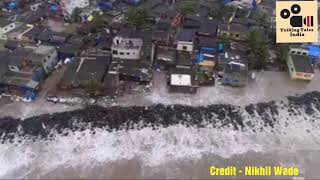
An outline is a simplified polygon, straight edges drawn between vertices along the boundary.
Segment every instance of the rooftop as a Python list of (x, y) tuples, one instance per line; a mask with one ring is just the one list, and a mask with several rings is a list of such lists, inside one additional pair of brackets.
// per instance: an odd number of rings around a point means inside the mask
[(9, 21), (3, 18), (0, 18), (0, 27), (4, 27), (12, 23), (12, 22)]
[(229, 30), (230, 33), (240, 32), (241, 33), (247, 33), (248, 29), (248, 27), (244, 25), (236, 23), (232, 23), (229, 25), (229, 29), (228, 27), (228, 24), (221, 24), (219, 27), (220, 30), (223, 31), (227, 31)]
[(112, 47), (114, 48), (129, 49), (139, 49), (141, 48), (143, 43), (142, 39), (124, 38), (119, 37), (115, 37), (113, 41)]
[(188, 66), (188, 67), (192, 65), (192, 59), (190, 53), (186, 52), (177, 52), (176, 57), (176, 65), (181, 66)]
[(193, 41), (194, 30), (184, 29), (178, 34), (177, 39), (179, 41), (186, 41), (190, 42)]
[(149, 82), (151, 79), (152, 73), (150, 67), (150, 65), (146, 63), (143, 63), (135, 61), (126, 61), (118, 59), (119, 60), (113, 61), (110, 65), (109, 70), (109, 74), (117, 74), (141, 79), (138, 81), (143, 82)]

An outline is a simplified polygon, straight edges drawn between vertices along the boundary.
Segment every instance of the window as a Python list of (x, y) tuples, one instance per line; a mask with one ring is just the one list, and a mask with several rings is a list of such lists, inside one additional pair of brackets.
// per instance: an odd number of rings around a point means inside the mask
[(51, 56), (50, 55), (47, 56), (50, 60)]
[(239, 34), (234, 35), (238, 38), (239, 36)]
[(183, 50), (187, 50), (188, 49), (187, 46), (183, 46), (182, 48)]
[(43, 62), (46, 63), (46, 59), (44, 59)]
[(291, 66), (291, 71), (294, 72), (294, 70)]
[(302, 55), (307, 56), (307, 53), (305, 52), (303, 52)]
[(301, 52), (297, 52), (298, 55), (301, 55)]
[(13, 25), (11, 23), (10, 27), (13, 28)]
[(5, 31), (7, 31), (7, 28), (4, 28)]
[(113, 51), (112, 53), (113, 55), (117, 55), (119, 53), (117, 51)]
[(127, 51), (127, 55), (130, 55), (129, 51), (128, 53)]
[(292, 54), (296, 54), (296, 51), (291, 51)]
[(122, 52), (118, 53), (121, 55), (124, 55), (124, 53)]

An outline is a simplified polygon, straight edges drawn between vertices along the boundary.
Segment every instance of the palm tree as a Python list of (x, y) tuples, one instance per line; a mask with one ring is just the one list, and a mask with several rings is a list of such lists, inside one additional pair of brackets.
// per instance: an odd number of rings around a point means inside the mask
[(222, 21), (227, 18), (230, 14), (231, 13), (235, 11), (234, 7), (230, 6), (226, 6), (222, 4), (220, 6), (212, 8), (210, 13), (212, 17), (220, 21)]
[(253, 18), (256, 22), (258, 26), (263, 27), (267, 29), (271, 28), (270, 27), (270, 22), (268, 18), (268, 15), (265, 13), (255, 13), (253, 16)]
[(103, 16), (97, 13), (97, 15), (96, 13), (91, 23), (91, 25), (92, 25), (90, 30), (92, 34), (93, 33), (100, 32), (102, 30), (107, 27), (108, 23), (108, 22), (103, 19)]
[(248, 50), (249, 58), (250, 60), (249, 65), (253, 68), (260, 70), (265, 68), (268, 52), (268, 45), (267, 41), (258, 34), (257, 31), (250, 31), (247, 36), (246, 42)]
[(127, 17), (127, 22), (131, 25), (135, 26), (136, 28), (141, 27), (145, 25), (147, 21), (146, 20), (148, 16), (148, 12), (144, 9), (138, 8), (131, 8), (128, 10)]

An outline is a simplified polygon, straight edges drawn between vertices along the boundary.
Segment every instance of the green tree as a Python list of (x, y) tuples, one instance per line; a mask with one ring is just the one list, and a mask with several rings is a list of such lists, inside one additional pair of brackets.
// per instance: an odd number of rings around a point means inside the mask
[(279, 64), (279, 68), (282, 70), (284, 70), (285, 69), (287, 65), (287, 61), (289, 54), (289, 45), (287, 44), (281, 44), (277, 46), (277, 59)]
[(108, 23), (108, 22), (103, 19), (103, 16), (99, 14), (95, 14), (93, 19), (91, 23), (91, 25), (90, 32), (93, 33), (99, 32), (103, 30), (103, 29), (107, 27)]
[(146, 20), (148, 16), (148, 14), (146, 10), (141, 8), (130, 8), (128, 11), (126, 18), (128, 23), (131, 25), (132, 25), (138, 28), (139, 27), (141, 27), (145, 25), (147, 21)]
[(268, 42), (261, 36), (256, 32), (258, 31), (250, 31), (247, 36), (246, 42), (248, 50), (248, 53), (250, 61), (249, 60), (249, 65), (252, 68), (260, 70), (265, 68), (268, 55)]
[(98, 92), (98, 82), (95, 80), (92, 79), (90, 80), (86, 83), (86, 90), (88, 94), (92, 97), (96, 96)]
[(80, 8), (76, 7), (73, 11), (71, 15), (71, 21), (75, 23), (78, 23), (79, 22), (81, 17), (80, 16), (80, 15), (82, 11)]
[(194, 12), (193, 5), (193, 4), (189, 2), (185, 2), (180, 4), (179, 4), (176, 9), (177, 9), (177, 10), (182, 16), (186, 16)]
[(270, 27), (270, 20), (268, 18), (270, 17), (265, 13), (255, 13), (253, 16), (253, 18), (256, 22), (258, 26), (263, 27), (267, 29), (271, 28)]
[(221, 34), (223, 35), (218, 36), (218, 42), (224, 44), (225, 48), (230, 48), (231, 44), (231, 41), (229, 36), (225, 34)]

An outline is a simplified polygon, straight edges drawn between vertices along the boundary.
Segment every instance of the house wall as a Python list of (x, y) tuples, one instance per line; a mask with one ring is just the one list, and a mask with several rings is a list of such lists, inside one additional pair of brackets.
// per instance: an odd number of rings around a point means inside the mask
[(231, 33), (227, 31), (221, 30), (219, 34), (221, 35), (225, 35), (224, 34), (228, 36), (232, 39), (235, 40), (242, 41), (246, 39), (246, 35), (247, 35), (246, 33), (236, 32)]
[(0, 40), (7, 40), (7, 35), (0, 32)]
[(303, 48), (295, 47), (291, 47), (290, 50), (290, 54), (302, 55), (307, 56), (308, 56), (309, 53), (307, 49)]
[(289, 70), (289, 72), (291, 79), (296, 80), (312, 80), (314, 78), (314, 74), (301, 72), (297, 72), (294, 67), (294, 66), (291, 56), (289, 56), (287, 61), (287, 65)]
[(55, 66), (58, 62), (58, 54), (56, 50), (54, 49), (53, 49), (50, 54), (46, 56), (47, 57), (43, 60), (42, 64), (44, 69), (46, 73), (50, 73), (54, 68)]
[(128, 49), (118, 48), (112, 47), (111, 50), (112, 50), (112, 54), (113, 58), (128, 59), (140, 59), (140, 49)]
[(193, 42), (179, 41), (178, 40), (177, 46), (177, 50), (183, 51), (192, 52), (194, 47)]
[(0, 28), (0, 34), (4, 34), (9, 32), (16, 28), (16, 27), (15, 23), (12, 23), (8, 25)]

